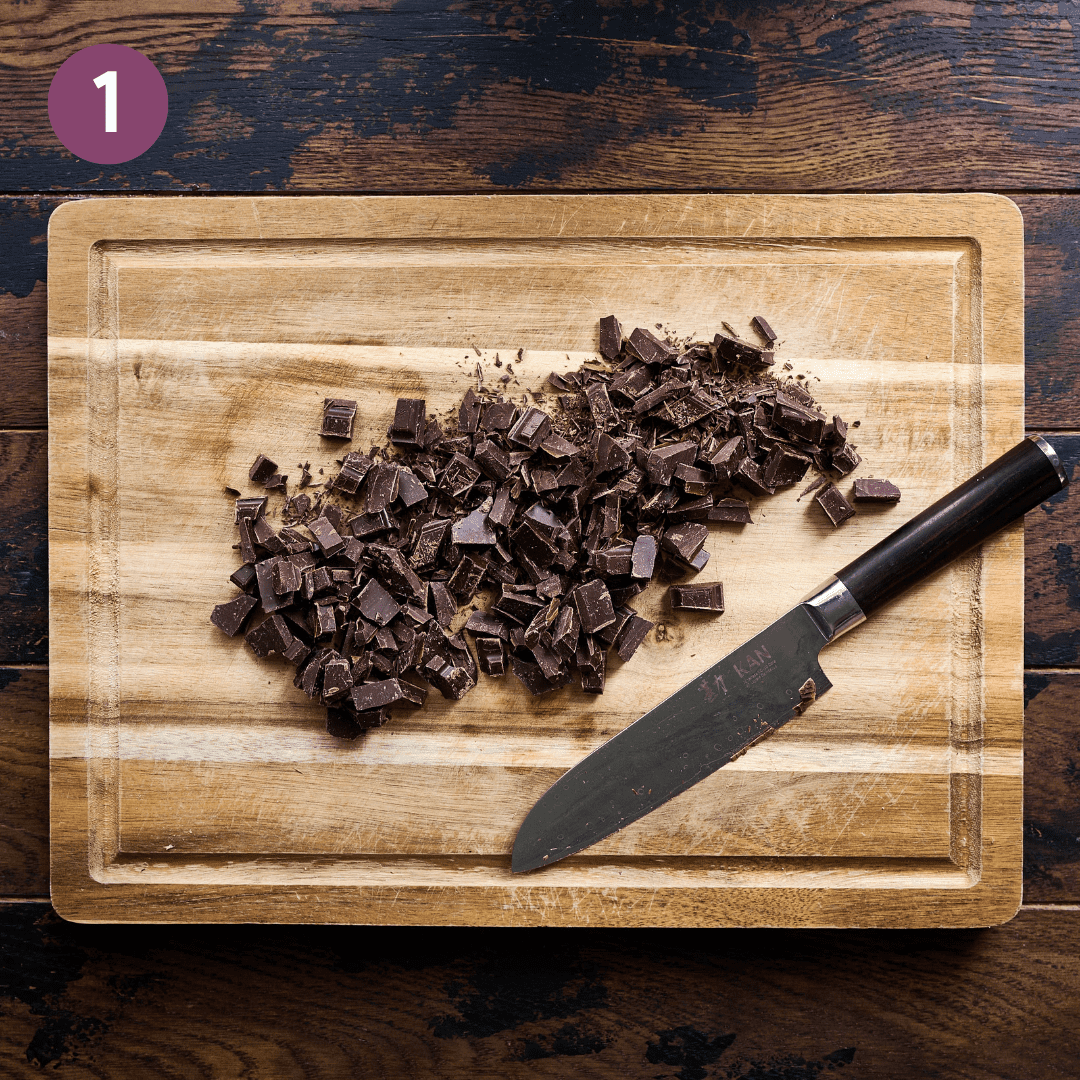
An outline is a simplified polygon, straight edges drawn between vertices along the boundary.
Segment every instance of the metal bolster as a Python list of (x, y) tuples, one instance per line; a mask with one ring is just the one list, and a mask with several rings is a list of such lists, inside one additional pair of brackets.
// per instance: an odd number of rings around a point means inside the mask
[(801, 602), (830, 642), (857, 626), (866, 620), (866, 616), (846, 586), (837, 577), (831, 576), (822, 587), (810, 594)]
[(1049, 444), (1039, 435), (1032, 435), (1028, 437), (1030, 441), (1034, 442), (1046, 456), (1054, 467), (1057, 473), (1062, 489), (1069, 485), (1069, 479), (1059, 458), (1053, 447)]

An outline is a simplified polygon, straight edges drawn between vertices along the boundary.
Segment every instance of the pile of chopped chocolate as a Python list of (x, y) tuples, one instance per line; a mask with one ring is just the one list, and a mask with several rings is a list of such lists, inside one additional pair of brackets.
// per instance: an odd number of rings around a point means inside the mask
[[(746, 495), (767, 495), (801, 481), (812, 466), (824, 476), (850, 473), (861, 461), (839, 416), (827, 420), (800, 379), (774, 376), (773, 330), (758, 316), (753, 325), (768, 347), (718, 333), (712, 343), (659, 337), (640, 327), (625, 340), (614, 316), (600, 320), (599, 359), (547, 379), (549, 390), (515, 399), (479, 380), (444, 427), (418, 399), (398, 399), (387, 446), (346, 453), (335, 476), (314, 485), (309, 463), (302, 466), (298, 493), (291, 496), (276, 463), (259, 454), (248, 479), (286, 497), (278, 530), (266, 515), (267, 497), (236, 498), (235, 511), (242, 565), (230, 578), (243, 592), (213, 610), (212, 621), (232, 637), (259, 611), (265, 617), (244, 636), (257, 657), (279, 654), (296, 666), (295, 685), (327, 706), (327, 731), (347, 739), (386, 722), (394, 705), (421, 706), (431, 685), (447, 698), (461, 699), (483, 674), (499, 678), (509, 669), (533, 695), (577, 681), (587, 693), (603, 693), (609, 650), (629, 661), (653, 626), (628, 604), (665, 565), (669, 578), (703, 570), (709, 523), (751, 523)], [(723, 613), (723, 588), (719, 581), (672, 587), (672, 608)], [(326, 398), (320, 435), (351, 442), (357, 402)], [(447, 632), (460, 607), (473, 605), (464, 629), (474, 640), (475, 656), (463, 634)]]

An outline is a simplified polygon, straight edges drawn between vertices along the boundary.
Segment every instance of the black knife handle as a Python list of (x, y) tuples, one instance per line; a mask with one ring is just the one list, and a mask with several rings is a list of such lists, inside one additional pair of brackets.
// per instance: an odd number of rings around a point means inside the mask
[(1067, 486), (1069, 480), (1054, 449), (1039, 436), (1030, 436), (836, 573), (866, 616), (905, 590), (946, 565)]

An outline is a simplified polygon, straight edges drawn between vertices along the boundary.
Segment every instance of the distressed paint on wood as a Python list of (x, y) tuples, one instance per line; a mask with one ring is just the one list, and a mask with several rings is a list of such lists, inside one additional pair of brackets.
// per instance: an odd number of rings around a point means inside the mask
[(1041, 1078), (1072, 1075), (1080, 1050), (1075, 989), (1080, 976), (1080, 913), (1025, 910), (1009, 925), (988, 930), (883, 932), (791, 931), (515, 931), (330, 927), (257, 927), (81, 926), (60, 922), (43, 904), (0, 909), (0, 942), (7, 965), (0, 989), (0, 1072), (14, 1080), (37, 1077), (46, 1066), (73, 1080), (152, 1075), (335, 1077), (341, 1076), (442, 1077), (461, 1080), (577, 1076), (642, 1080), (718, 1077), (841, 1080), (846, 1077), (934, 1076), (946, 1080)]
[[(13, 59), (0, 71), (0, 187), (6, 190), (322, 190), (415, 191), (511, 188), (801, 190), (1075, 188), (1080, 165), (1076, 40), (1080, 17), (1071, 5), (1030, 3), (1008, 10), (982, 4), (796, 3), (578, 3), (568, 0), (524, 8), (507, 0), (484, 3), (273, 0), (216, 0), (208, 4), (128, 2), (119, 12), (90, 0), (57, 5), (9, 4), (0, 24), (0, 49)], [(143, 50), (161, 69), (170, 95), (169, 123), (154, 148), (132, 162), (108, 167), (78, 161), (62, 150), (47, 122), (46, 95), (54, 71), (75, 49), (116, 39)]]

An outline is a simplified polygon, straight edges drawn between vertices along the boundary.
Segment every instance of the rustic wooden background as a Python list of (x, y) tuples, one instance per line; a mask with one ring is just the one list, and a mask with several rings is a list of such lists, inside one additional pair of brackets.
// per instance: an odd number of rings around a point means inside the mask
[[(1027, 428), (1052, 433), (1072, 472), (1080, 446), (1080, 3), (793, 3), (735, 0), (209, 0), (9, 0), (0, 12), (0, 745), (0, 1075), (22, 1078), (46, 1066), (72, 1077), (628, 1076), (645, 1078), (996, 1077), (1075, 1077), (1080, 1049), (1080, 552), (1075, 553), (1080, 491), (1068, 492), (1027, 519), (1025, 906), (1008, 926), (970, 932), (607, 932), (75, 926), (56, 919), (47, 904), (46, 226), (60, 200), (141, 191), (203, 198), (219, 192), (728, 191), (993, 190), (1011, 195), (1024, 213), (1027, 247)], [(156, 146), (134, 162), (102, 167), (73, 159), (52, 136), (45, 105), (53, 72), (77, 48), (112, 41), (142, 49), (161, 69), (170, 93), (169, 121)]]

